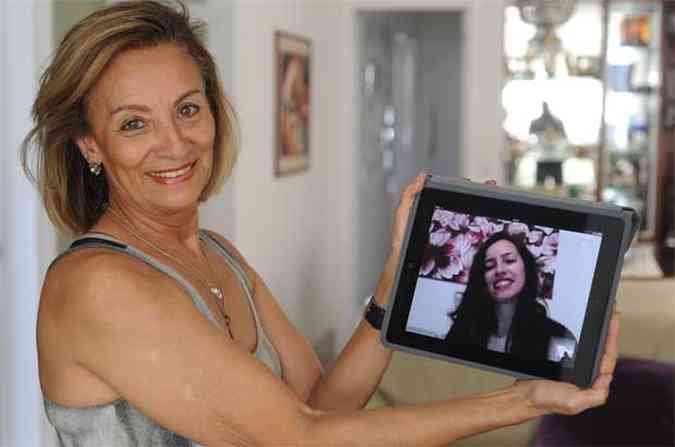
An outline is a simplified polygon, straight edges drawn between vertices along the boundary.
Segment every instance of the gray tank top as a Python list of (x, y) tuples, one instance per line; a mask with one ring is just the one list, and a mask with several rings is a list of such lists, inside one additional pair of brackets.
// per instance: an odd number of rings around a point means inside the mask
[[(100, 405), (74, 408), (62, 406), (44, 397), (44, 401), (47, 418), (55, 428), (61, 447), (199, 447), (197, 444), (160, 426), (123, 399)], [(69, 249), (54, 260), (52, 264), (65, 255), (74, 251), (88, 247), (104, 247), (139, 258), (149, 265), (171, 276), (189, 293), (195, 306), (206, 318), (223, 331), (200, 295), (193, 286), (174, 270), (134, 247), (105, 234), (97, 233), (88, 233), (74, 241)], [(238, 261), (216, 240), (203, 231), (199, 231), (200, 237), (222, 255), (243, 286), (255, 321), (257, 333), (257, 346), (253, 355), (272, 370), (279, 377), (283, 376), (279, 356), (262, 328), (252, 297), (252, 285)]]

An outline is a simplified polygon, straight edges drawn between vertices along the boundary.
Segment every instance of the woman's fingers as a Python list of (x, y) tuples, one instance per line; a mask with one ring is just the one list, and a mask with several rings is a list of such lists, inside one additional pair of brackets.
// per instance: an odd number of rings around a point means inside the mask
[(582, 392), (579, 411), (605, 404), (608, 397), (615, 367), (618, 355), (618, 340), (620, 316), (619, 312), (615, 311), (611, 318), (605, 347), (605, 351), (601, 363), (599, 376), (596, 379), (591, 388)]
[(613, 374), (618, 356), (618, 341), (620, 321), (620, 314), (618, 311), (614, 311), (610, 321), (607, 338), (605, 345), (605, 351), (601, 363), (600, 370), (600, 374)]
[(410, 183), (406, 187), (403, 192), (398, 206), (398, 211), (405, 211), (409, 209), (415, 197), (423, 188), (426, 175), (427, 174), (421, 173)]
[(426, 175), (427, 174), (421, 173), (410, 183), (406, 187), (401, 195), (399, 203), (395, 213), (395, 217), (392, 244), (394, 250), (397, 251), (400, 247), (412, 205), (416, 195), (423, 189), (425, 181)]

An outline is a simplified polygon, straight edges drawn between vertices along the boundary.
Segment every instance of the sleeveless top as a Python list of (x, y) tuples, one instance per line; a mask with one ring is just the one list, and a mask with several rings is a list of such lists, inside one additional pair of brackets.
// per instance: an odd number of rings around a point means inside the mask
[[(64, 407), (43, 396), (47, 418), (56, 430), (60, 447), (199, 447), (199, 445), (162, 427), (146, 416), (124, 399), (119, 399), (105, 404), (83, 407)], [(134, 247), (102, 233), (88, 233), (74, 241), (68, 250), (57, 257), (52, 264), (66, 254), (88, 247), (107, 248), (139, 258), (147, 264), (172, 277), (188, 292), (195, 306), (206, 318), (224, 332), (198, 292), (176, 271)], [(199, 231), (199, 236), (223, 257), (242, 285), (256, 324), (257, 340), (256, 350), (252, 355), (269, 367), (277, 377), (282, 377), (282, 370), (278, 354), (262, 328), (252, 297), (252, 286), (243, 269), (235, 257), (228, 252), (223, 245), (203, 231)]]

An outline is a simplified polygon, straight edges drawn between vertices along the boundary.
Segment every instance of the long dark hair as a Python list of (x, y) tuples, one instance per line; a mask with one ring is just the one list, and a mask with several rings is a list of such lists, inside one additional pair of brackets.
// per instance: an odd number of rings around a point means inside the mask
[(539, 271), (534, 257), (526, 246), (522, 238), (503, 231), (494, 234), (486, 240), (476, 254), (470, 269), (468, 283), (461, 302), (457, 309), (450, 314), (453, 324), (446, 338), (449, 343), (480, 346), (486, 349), (489, 337), (497, 332), (497, 318), (495, 300), (490, 296), (485, 279), (485, 263), (486, 253), (490, 246), (501, 240), (507, 240), (515, 246), (524, 263), (525, 281), (523, 288), (516, 298), (516, 308), (506, 342), (506, 351), (512, 354), (522, 354), (528, 357), (546, 358), (549, 339), (538, 331), (541, 326), (539, 322), (546, 319), (546, 307), (537, 301), (539, 293)]

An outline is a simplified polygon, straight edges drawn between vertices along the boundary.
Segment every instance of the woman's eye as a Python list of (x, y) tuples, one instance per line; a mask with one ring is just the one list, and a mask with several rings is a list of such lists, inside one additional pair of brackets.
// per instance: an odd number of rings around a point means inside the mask
[(181, 106), (179, 109), (179, 115), (182, 117), (191, 117), (195, 115), (199, 110), (199, 106), (192, 104), (188, 104)]
[(133, 119), (124, 123), (121, 128), (122, 131), (130, 131), (137, 130), (141, 129), (145, 127), (143, 122), (139, 119)]

